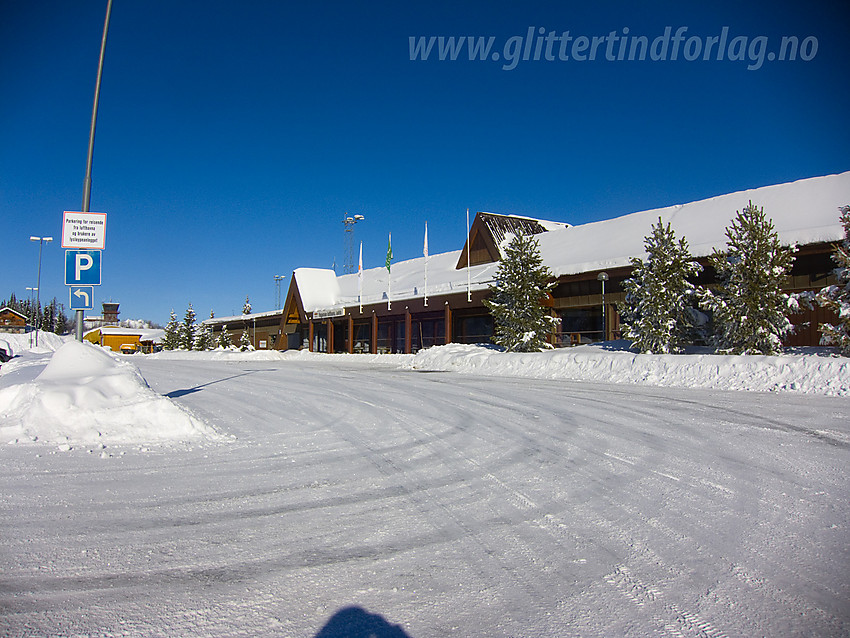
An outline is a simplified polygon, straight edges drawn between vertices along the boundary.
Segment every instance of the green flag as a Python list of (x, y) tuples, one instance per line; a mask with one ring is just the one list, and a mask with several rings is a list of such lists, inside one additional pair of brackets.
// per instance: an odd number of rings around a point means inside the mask
[(391, 245), (391, 233), (389, 234), (388, 247), (386, 261), (386, 267), (389, 273), (391, 271), (392, 250)]

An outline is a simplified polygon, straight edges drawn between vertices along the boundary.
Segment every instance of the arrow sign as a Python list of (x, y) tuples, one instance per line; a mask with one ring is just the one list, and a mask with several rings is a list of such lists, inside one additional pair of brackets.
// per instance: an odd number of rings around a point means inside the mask
[(93, 286), (71, 286), (69, 290), (70, 294), (70, 308), (73, 310), (88, 310), (93, 308), (94, 288)]
[(65, 284), (71, 286), (76, 286), (81, 285), (86, 286), (101, 285), (101, 250), (66, 250), (65, 269)]

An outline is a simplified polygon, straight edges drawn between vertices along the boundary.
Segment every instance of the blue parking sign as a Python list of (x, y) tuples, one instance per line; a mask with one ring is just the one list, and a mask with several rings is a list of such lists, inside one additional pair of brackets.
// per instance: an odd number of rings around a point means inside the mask
[(66, 250), (65, 267), (65, 284), (70, 286), (83, 285), (92, 286), (97, 285), (101, 285), (101, 250)]

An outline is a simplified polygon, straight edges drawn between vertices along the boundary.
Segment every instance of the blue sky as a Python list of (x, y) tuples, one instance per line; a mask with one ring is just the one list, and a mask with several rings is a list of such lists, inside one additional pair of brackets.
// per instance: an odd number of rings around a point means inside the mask
[[(363, 240), (365, 267), (382, 265), (390, 231), (396, 261), (420, 256), (426, 219), (431, 253), (460, 249), (464, 241), (466, 208), (581, 223), (739, 190), (850, 170), (850, 127), (847, 122), (850, 62), (846, 41), (848, 10), (842, 3), (634, 2), (341, 2), (114, 0), (100, 100), (90, 210), (108, 213), (103, 278), (95, 299), (119, 301), (122, 318), (145, 318), (164, 324), (173, 307), (180, 317), (190, 301), (200, 317), (239, 313), (247, 294), (256, 312), (275, 308), (275, 275), (290, 275), (295, 267), (342, 267), (346, 259), (342, 219), (346, 213), (366, 216), (355, 228), (355, 244)], [(38, 250), (29, 235), (51, 235), (58, 240), (44, 248), (40, 297), (68, 302), (60, 237), (63, 210), (80, 211), (92, 100), (106, 1), (1, 0), (0, 7), (0, 229), (4, 251), (0, 298), (35, 285)], [(494, 38), (487, 60), (470, 60), (467, 48), (454, 60), (438, 60), (436, 41), (429, 60), (410, 60), (410, 36)], [(664, 59), (616, 57), (621, 36), (662, 38), (667, 27), (683, 36), (674, 61), (670, 37)], [(774, 59), (783, 35), (809, 43), (793, 61)], [(534, 36), (525, 59), (506, 71), (516, 46), (523, 50), (530, 27)], [(578, 38), (603, 38), (592, 61)], [(723, 27), (728, 27), (724, 59), (715, 59)], [(717, 38), (708, 61), (702, 55), (711, 37)]]

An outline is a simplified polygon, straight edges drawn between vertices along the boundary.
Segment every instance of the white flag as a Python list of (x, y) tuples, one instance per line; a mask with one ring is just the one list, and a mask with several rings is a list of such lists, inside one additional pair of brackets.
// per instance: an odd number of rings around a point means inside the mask
[(359, 255), (358, 274), (358, 299), (360, 306), (360, 311), (362, 314), (362, 301), (363, 279), (363, 269), (362, 240), (360, 243)]
[(425, 225), (424, 246), (423, 250), (423, 254), (426, 258), (429, 256), (428, 247), (428, 229), (427, 222), (426, 220)]
[(424, 305), (427, 306), (428, 304), (427, 286), (428, 274), (428, 235), (427, 220), (425, 223), (425, 232), (424, 241), (423, 254), (425, 258), (424, 273)]

